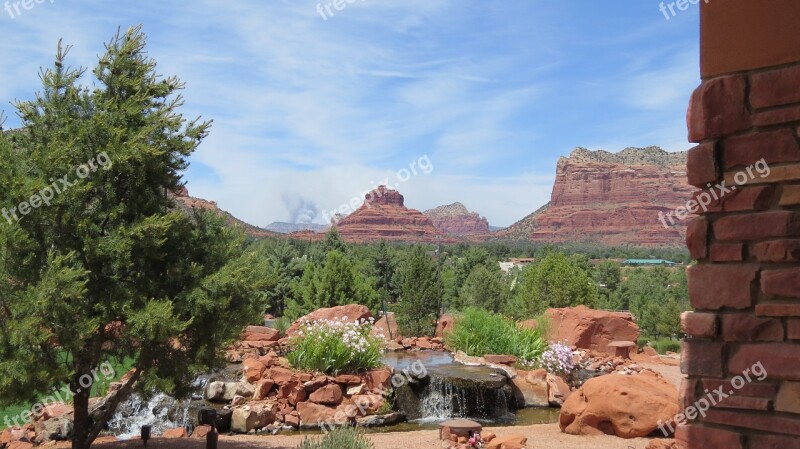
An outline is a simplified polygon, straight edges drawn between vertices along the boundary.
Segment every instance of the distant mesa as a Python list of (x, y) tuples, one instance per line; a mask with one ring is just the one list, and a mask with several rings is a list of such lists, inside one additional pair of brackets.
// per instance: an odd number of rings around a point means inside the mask
[(334, 225), (343, 239), (348, 242), (371, 242), (383, 240), (408, 242), (431, 243), (439, 240), (443, 242), (455, 242), (452, 238), (442, 237), (442, 233), (435, 227), (430, 218), (417, 210), (405, 207), (403, 194), (382, 185), (365, 195), (365, 200), (361, 207)]
[(576, 148), (568, 158), (563, 157), (558, 161), (555, 182), (549, 203), (508, 228), (495, 234), (499, 238), (522, 239), (537, 242), (559, 243), (578, 241), (588, 241), (610, 246), (630, 245), (641, 246), (682, 246), (686, 230), (686, 221), (667, 230), (659, 221), (659, 212), (667, 213), (691, 198), (694, 188), (688, 185), (686, 171), (686, 152), (669, 153), (658, 147), (641, 148), (627, 148), (617, 153)]
[(490, 232), (490, 228), (487, 219), (474, 212), (470, 212), (460, 201), (452, 204), (437, 207), (424, 212), (439, 231), (445, 234), (453, 236), (487, 236)]

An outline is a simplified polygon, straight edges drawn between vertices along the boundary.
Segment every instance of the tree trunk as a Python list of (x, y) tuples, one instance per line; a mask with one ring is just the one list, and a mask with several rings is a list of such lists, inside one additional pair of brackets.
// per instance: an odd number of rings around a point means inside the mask
[(73, 400), (74, 414), (74, 423), (73, 430), (72, 449), (88, 449), (90, 446), (89, 436), (92, 425), (89, 413), (89, 400), (91, 389), (83, 389), (79, 384), (80, 374), (78, 374), (73, 382), (71, 382), (71, 387), (74, 394)]

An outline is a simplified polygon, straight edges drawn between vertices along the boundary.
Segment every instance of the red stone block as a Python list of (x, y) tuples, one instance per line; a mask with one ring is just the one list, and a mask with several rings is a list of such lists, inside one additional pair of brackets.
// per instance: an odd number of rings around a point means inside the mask
[(724, 357), (723, 351), (725, 347), (723, 343), (698, 340), (687, 340), (683, 342), (683, 347), (681, 359), (681, 372), (690, 376), (711, 377), (721, 378), (725, 376)]
[(688, 407), (693, 406), (698, 398), (697, 393), (697, 387), (700, 383), (700, 380), (688, 378), (683, 378), (680, 385), (679, 396), (681, 403), (681, 410), (686, 410)]
[(787, 339), (792, 340), (800, 340), (800, 319), (788, 319), (787, 322)]
[(755, 310), (757, 316), (778, 317), (800, 317), (800, 304), (757, 304)]
[(739, 262), (744, 260), (744, 245), (739, 243), (720, 243), (711, 245), (710, 258), (713, 262)]
[(716, 183), (720, 176), (720, 171), (716, 156), (716, 142), (709, 142), (697, 146), (688, 151), (687, 158), (687, 167), (688, 183), (696, 187), (701, 188), (705, 187), (707, 183)]
[(800, 161), (800, 147), (792, 129), (782, 129), (775, 131), (755, 133), (734, 137), (727, 139), (724, 152), (725, 168), (730, 169), (735, 167), (752, 165), (763, 158), (768, 164)]
[(750, 104), (755, 108), (764, 108), (795, 103), (800, 103), (800, 91), (797, 86), (800, 85), (800, 66), (792, 66), (794, 67), (783, 68), (755, 74), (751, 75)]
[(705, 139), (722, 137), (734, 134), (749, 127), (749, 113), (745, 105), (745, 96), (746, 82), (744, 77), (739, 75), (730, 75), (704, 81), (694, 92), (691, 98), (687, 114), (687, 122), (690, 142), (700, 142)]
[(701, 427), (696, 425), (682, 425), (677, 428), (675, 436), (678, 444), (684, 447), (694, 449), (744, 449), (744, 438), (741, 434), (721, 429)]
[[(747, 383), (738, 390), (736, 392), (737, 395), (752, 397), (773, 398), (778, 392), (779, 385), (770, 383), (760, 382), (753, 382), (751, 383)], [(704, 391), (711, 392), (718, 390), (719, 387), (722, 387), (722, 391), (727, 394), (732, 388), (732, 379), (721, 380), (711, 379), (704, 379), (702, 382)], [(742, 375), (740, 373), (736, 375)]]
[(693, 308), (700, 310), (716, 310), (726, 307), (738, 309), (745, 309), (751, 307), (753, 303), (753, 291), (758, 267), (749, 264), (737, 265), (717, 265), (701, 264), (690, 267), (687, 272), (689, 293)]
[(751, 410), (766, 411), (770, 410), (772, 401), (771, 399), (750, 397), (734, 395), (724, 399), (716, 404), (715, 407), (720, 408), (747, 410)]
[(743, 344), (735, 351), (730, 360), (728, 367), (731, 375), (739, 375), (760, 361), (770, 380), (800, 380), (800, 366), (797, 362), (800, 358), (800, 345), (785, 343), (770, 343), (768, 344)]
[(713, 224), (714, 236), (720, 240), (735, 241), (800, 236), (800, 213), (785, 211), (770, 211), (759, 213), (722, 217)]
[(764, 262), (796, 262), (800, 261), (800, 240), (778, 240), (759, 243), (755, 245), (751, 248), (751, 254), (758, 260)]
[(774, 435), (752, 435), (748, 437), (752, 448), (763, 449), (800, 449), (800, 438)]
[[(717, 424), (737, 427), (787, 435), (795, 435), (800, 436), (800, 420), (775, 416), (769, 414), (722, 410), (718, 409), (713, 409), (708, 411), (704, 421)], [(691, 448), (723, 448), (727, 446), (689, 446)], [(758, 446), (750, 446), (760, 449)]]
[(792, 269), (770, 270), (762, 272), (761, 282), (762, 290), (765, 294), (773, 296), (778, 296), (794, 298), (800, 298), (800, 268), (790, 268)]
[(704, 218), (700, 217), (692, 220), (687, 227), (686, 242), (690, 252), (692, 259), (699, 260), (705, 259), (707, 256), (707, 245), (709, 225), (708, 221)]
[(784, 337), (784, 329), (781, 320), (769, 318), (759, 318), (747, 313), (743, 314), (727, 314), (722, 317), (722, 334), (725, 341), (772, 341), (774, 342), (783, 341)]
[(780, 206), (784, 207), (800, 205), (800, 185), (784, 185), (779, 204)]
[(728, 195), (726, 195), (720, 199), (726, 212), (749, 211), (755, 210), (760, 211), (769, 209), (775, 192), (775, 186), (756, 186), (752, 187), (738, 187)]
[(765, 126), (771, 126), (800, 121), (800, 106), (792, 106), (784, 108), (757, 113), (752, 116), (752, 125), (760, 127)]
[(689, 312), (684, 312), (681, 316), (681, 326), (684, 333), (693, 337), (700, 338), (712, 338), (716, 336), (717, 326), (717, 316), (711, 313)]

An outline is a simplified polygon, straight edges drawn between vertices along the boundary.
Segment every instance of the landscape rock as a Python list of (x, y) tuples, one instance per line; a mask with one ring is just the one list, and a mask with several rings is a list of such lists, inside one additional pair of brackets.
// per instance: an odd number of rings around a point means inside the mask
[(547, 376), (547, 381), (549, 388), (549, 397), (548, 399), (551, 406), (556, 406), (560, 407), (569, 396), (571, 393), (571, 389), (565, 380), (559, 376), (548, 373)]
[(342, 402), (343, 396), (341, 387), (336, 384), (329, 384), (318, 389), (309, 395), (309, 400), (312, 402), (327, 405), (337, 405)]
[(188, 438), (188, 436), (185, 428), (182, 427), (178, 428), (169, 429), (163, 432), (162, 437), (166, 439)]
[(263, 374), (266, 368), (266, 365), (258, 359), (250, 358), (246, 358), (243, 363), (243, 375), (246, 380), (250, 383), (254, 383), (261, 380)]
[(372, 315), (368, 307), (356, 304), (339, 306), (328, 308), (319, 309), (302, 317), (293, 323), (285, 333), (289, 336), (293, 336), (299, 331), (302, 323), (326, 320), (334, 320), (339, 319), (348, 322), (356, 322), (360, 320), (372, 318)]
[(579, 306), (574, 308), (548, 309), (545, 314), (549, 321), (550, 341), (565, 341), (568, 346), (599, 351), (614, 354), (613, 348), (608, 348), (608, 344), (614, 341), (637, 341), (641, 332), (631, 314), (626, 312), (613, 312), (593, 310), (585, 306)]
[(35, 424), (36, 437), (34, 441), (35, 443), (40, 444), (50, 441), (64, 441), (68, 440), (72, 437), (73, 427), (73, 420), (72, 416), (61, 416), (63, 417), (52, 418), (47, 420), (39, 421)]
[(242, 336), (242, 341), (264, 341), (271, 342), (278, 341), (280, 337), (280, 333), (277, 329), (261, 326), (248, 326)]
[(525, 448), (527, 443), (527, 437), (520, 435), (514, 435), (510, 436), (496, 437), (486, 444), (486, 449), (516, 449)]
[(530, 371), (517, 370), (517, 376), (512, 381), (512, 387), (517, 403), (519, 407), (548, 407), (550, 395), (549, 390), (549, 385), (547, 381), (547, 372), (542, 369)]
[(442, 315), (439, 320), (435, 332), (435, 337), (440, 338), (444, 338), (453, 330), (455, 322), (454, 316), (450, 315)]
[(191, 438), (197, 439), (201, 439), (205, 440), (208, 434), (212, 431), (212, 427), (209, 425), (199, 425), (195, 427), (192, 433)]
[(645, 437), (658, 428), (658, 422), (669, 423), (679, 411), (677, 387), (650, 371), (643, 371), (639, 374), (628, 376), (615, 374), (596, 377), (587, 381), (580, 389), (572, 393), (563, 404), (559, 420), (560, 427), (564, 433), (576, 435), (598, 435), (607, 434), (627, 438)]

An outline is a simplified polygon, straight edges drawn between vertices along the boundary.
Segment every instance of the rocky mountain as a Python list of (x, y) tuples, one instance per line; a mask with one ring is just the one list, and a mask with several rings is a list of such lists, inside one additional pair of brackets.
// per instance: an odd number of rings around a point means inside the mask
[(650, 246), (682, 245), (685, 232), (685, 222), (675, 227), (665, 228), (659, 220), (659, 212), (668, 213), (691, 198), (694, 188), (687, 184), (686, 169), (686, 152), (670, 153), (656, 147), (628, 148), (618, 153), (577, 148), (568, 158), (562, 157), (557, 164), (556, 177), (550, 203), (506, 229), (497, 233), (499, 237), (525, 239), (540, 242), (592, 241), (607, 245), (627, 245)]
[(226, 221), (229, 225), (241, 228), (250, 237), (254, 238), (273, 237), (281, 236), (283, 235), (251, 225), (243, 221), (238, 219), (229, 213), (219, 208), (216, 202), (190, 196), (188, 190), (184, 186), (183, 190), (173, 195), (177, 208), (189, 213), (192, 209), (199, 209), (210, 210), (224, 217)]
[(487, 219), (474, 212), (470, 212), (462, 203), (458, 202), (452, 204), (439, 207), (425, 211), (424, 213), (432, 222), (435, 227), (443, 233), (454, 236), (468, 236), (485, 235), (490, 232), (489, 225)]
[[(389, 189), (384, 186), (380, 186), (365, 196), (365, 202), (361, 207), (351, 214), (334, 224), (342, 238), (347, 242), (390, 241), (417, 242), (435, 242), (439, 238), (443, 242), (452, 242), (452, 238), (442, 238), (441, 234), (428, 217), (417, 210), (404, 207), (404, 197), (398, 191)], [(303, 235), (292, 234), (301, 238)]]
[(329, 227), (328, 225), (324, 225), (311, 223), (297, 223), (273, 222), (265, 227), (266, 230), (283, 234), (288, 234), (303, 231), (309, 231), (319, 233), (324, 233)]

